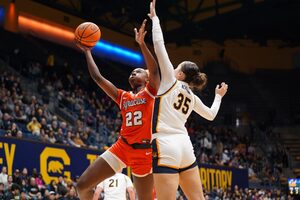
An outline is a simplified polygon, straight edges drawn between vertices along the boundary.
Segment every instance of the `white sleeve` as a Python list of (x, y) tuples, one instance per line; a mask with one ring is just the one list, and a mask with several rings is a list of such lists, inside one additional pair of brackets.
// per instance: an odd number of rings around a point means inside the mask
[(128, 176), (124, 175), (126, 182), (126, 188), (131, 187), (133, 187), (133, 184), (131, 180)]
[(170, 60), (167, 52), (165, 47), (163, 35), (160, 25), (160, 23), (159, 18), (156, 16), (152, 18), (152, 34), (154, 46), (154, 48), (158, 61), (160, 69), (161, 75), (161, 82), (160, 87), (158, 93), (159, 94), (165, 93), (168, 89), (172, 87), (176, 80), (176, 79), (173, 66)]
[(210, 108), (203, 104), (203, 103), (198, 96), (194, 95), (195, 100), (194, 109), (195, 112), (204, 118), (211, 121), (215, 118), (219, 110), (222, 98), (219, 94), (216, 94), (214, 100), (214, 101), (211, 107)]

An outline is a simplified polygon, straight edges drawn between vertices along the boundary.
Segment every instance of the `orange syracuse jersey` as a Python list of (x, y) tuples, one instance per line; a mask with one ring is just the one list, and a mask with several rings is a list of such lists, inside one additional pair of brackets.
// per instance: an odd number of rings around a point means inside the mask
[(120, 134), (123, 137), (127, 140), (129, 144), (138, 143), (145, 143), (151, 141), (152, 121), (152, 117), (155, 97), (157, 91), (156, 91), (147, 83), (146, 87), (136, 94), (119, 89), (118, 92), (117, 104), (119, 105), (123, 119)]

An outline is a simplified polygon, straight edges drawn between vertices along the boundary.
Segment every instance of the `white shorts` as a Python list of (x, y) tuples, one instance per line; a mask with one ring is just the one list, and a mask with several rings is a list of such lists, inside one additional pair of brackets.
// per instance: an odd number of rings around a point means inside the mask
[(196, 159), (194, 152), (193, 146), (188, 135), (182, 134), (160, 134), (152, 141), (153, 157), (153, 173), (179, 173), (186, 170), (197, 166)]

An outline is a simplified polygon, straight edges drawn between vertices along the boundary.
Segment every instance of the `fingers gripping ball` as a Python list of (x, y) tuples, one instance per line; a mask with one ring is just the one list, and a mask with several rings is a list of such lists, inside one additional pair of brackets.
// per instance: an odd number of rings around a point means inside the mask
[(77, 27), (75, 31), (75, 40), (81, 44), (82, 45), (88, 47), (94, 47), (99, 40), (101, 36), (101, 32), (98, 26), (95, 24), (91, 22), (84, 22)]

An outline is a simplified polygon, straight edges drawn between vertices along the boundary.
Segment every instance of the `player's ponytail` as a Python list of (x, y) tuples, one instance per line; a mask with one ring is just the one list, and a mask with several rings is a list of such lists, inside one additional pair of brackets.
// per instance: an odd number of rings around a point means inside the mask
[(185, 78), (183, 81), (188, 83), (193, 89), (202, 90), (206, 87), (207, 83), (207, 77), (205, 73), (201, 73), (199, 67), (194, 63), (189, 61), (185, 61), (180, 64), (181, 68), (181, 71), (185, 74)]

